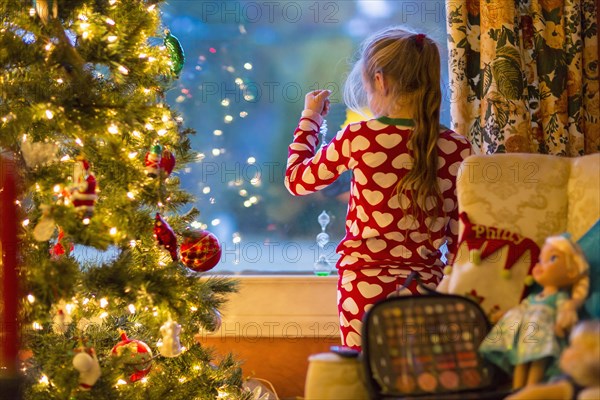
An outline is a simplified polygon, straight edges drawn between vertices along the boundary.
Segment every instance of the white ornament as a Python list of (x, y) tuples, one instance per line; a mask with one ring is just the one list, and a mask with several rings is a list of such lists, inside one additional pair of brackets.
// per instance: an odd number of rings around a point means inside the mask
[(42, 216), (36, 225), (33, 230), (33, 236), (36, 241), (43, 242), (47, 241), (51, 239), (54, 233), (56, 225), (54, 219), (50, 217)]
[(75, 355), (72, 362), (74, 367), (79, 373), (79, 386), (81, 390), (90, 390), (100, 377), (101, 375), (101, 369), (96, 355), (94, 350), (90, 348), (91, 349), (84, 349)]
[(21, 144), (21, 151), (26, 164), (29, 168), (34, 168), (41, 165), (41, 166), (57, 161), (58, 146), (53, 143), (37, 142), (23, 141)]
[(96, 328), (101, 326), (103, 322), (102, 318), (99, 316), (97, 316), (90, 319), (84, 317), (79, 320), (77, 325), (77, 329), (83, 333), (85, 333), (88, 329), (96, 327)]
[(180, 341), (179, 335), (181, 332), (181, 325), (174, 321), (170, 320), (161, 325), (160, 331), (163, 337), (157, 344), (160, 354), (166, 357), (175, 357), (182, 353), (182, 347)]
[(57, 334), (65, 334), (68, 328), (72, 321), (72, 318), (69, 312), (66, 301), (63, 299), (58, 302), (56, 308), (56, 312), (53, 317), (53, 321), (52, 328), (53, 332)]
[(59, 309), (53, 319), (52, 329), (54, 333), (59, 334), (65, 334), (72, 320), (70, 316), (62, 309)]

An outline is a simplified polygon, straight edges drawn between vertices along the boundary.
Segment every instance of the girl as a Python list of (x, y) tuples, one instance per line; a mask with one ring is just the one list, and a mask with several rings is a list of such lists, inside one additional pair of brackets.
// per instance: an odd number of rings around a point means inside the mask
[(289, 150), (285, 181), (286, 186), (293, 195), (305, 195), (319, 190), (334, 182), (343, 171), (352, 170), (345, 235), (336, 250), (341, 256), (337, 264), (339, 274), (338, 289), (338, 305), (342, 344), (360, 351), (362, 318), (371, 305), (393, 294), (418, 294), (416, 283), (402, 287), (410, 271), (418, 271), (423, 282), (434, 289), (442, 277), (441, 245), (448, 244), (448, 261), (452, 260), (457, 242), (458, 222), (455, 182), (461, 161), (471, 153), (471, 147), (465, 138), (439, 125), (441, 96), (439, 51), (435, 43), (424, 34), (415, 34), (394, 26), (378, 33), (364, 42), (360, 58), (349, 75), (344, 91), (344, 98), (349, 107), (359, 112), (368, 106), (375, 118), (349, 125), (335, 136), (328, 145), (316, 151), (320, 126), (329, 109), (329, 91), (314, 91), (306, 95), (304, 110)]
[[(577, 318), (577, 310), (585, 300), (588, 294), (589, 282), (588, 272), (589, 266), (579, 246), (564, 236), (552, 236), (547, 239), (541, 250), (539, 261), (532, 270), (533, 279), (544, 288), (540, 293), (532, 294), (522, 301), (520, 305), (509, 310), (502, 318), (481, 345), (479, 351), (485, 357), (510, 373), (514, 366), (513, 388), (517, 389), (536, 384), (557, 372), (559, 356), (566, 344), (563, 338), (565, 334), (574, 324)], [(572, 288), (571, 299), (564, 289)]]

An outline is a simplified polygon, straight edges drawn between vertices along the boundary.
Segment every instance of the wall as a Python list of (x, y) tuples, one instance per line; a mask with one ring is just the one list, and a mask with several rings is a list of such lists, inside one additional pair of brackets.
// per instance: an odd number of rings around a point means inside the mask
[(336, 294), (337, 276), (323, 277), (305, 275), (301, 276), (242, 276), (234, 278), (240, 281), (240, 291), (232, 295), (222, 309), (222, 326), (217, 332), (200, 334), (199, 340), (205, 345), (214, 348), (217, 354), (223, 355), (230, 352), (243, 362), (243, 372), (245, 377), (254, 377), (268, 380), (273, 384), (280, 398), (294, 398), (303, 394), (309, 355), (328, 351), (330, 345), (339, 345), (339, 325), (337, 313)]

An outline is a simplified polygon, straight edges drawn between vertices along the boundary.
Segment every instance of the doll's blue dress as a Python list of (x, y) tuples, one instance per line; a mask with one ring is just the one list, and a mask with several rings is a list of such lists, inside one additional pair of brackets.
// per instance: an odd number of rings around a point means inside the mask
[(483, 341), (479, 349), (480, 354), (486, 359), (497, 365), (509, 373), (512, 373), (515, 365), (535, 361), (548, 357), (550, 361), (546, 370), (546, 378), (553, 376), (558, 372), (557, 366), (559, 357), (562, 350), (566, 345), (566, 340), (556, 336), (554, 332), (557, 314), (560, 304), (569, 298), (568, 294), (563, 291), (559, 291), (546, 297), (539, 294), (532, 294), (522, 301), (520, 305), (509, 310), (494, 327)]

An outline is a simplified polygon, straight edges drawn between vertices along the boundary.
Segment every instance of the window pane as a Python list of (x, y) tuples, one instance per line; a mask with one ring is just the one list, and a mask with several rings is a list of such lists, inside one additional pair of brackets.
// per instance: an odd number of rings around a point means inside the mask
[[(186, 52), (186, 62), (179, 81), (167, 94), (168, 101), (182, 113), (186, 125), (198, 131), (193, 138), (193, 148), (199, 152), (198, 160), (181, 174), (183, 187), (197, 195), (196, 207), (202, 211), (196, 225), (207, 229), (217, 235), (223, 247), (222, 261), (213, 271), (218, 273), (250, 271), (290, 273), (301, 271), (312, 273), (314, 263), (322, 253), (334, 265), (337, 258), (335, 247), (343, 235), (346, 210), (345, 192), (350, 185), (347, 173), (325, 191), (304, 197), (292, 197), (283, 185), (288, 146), (302, 109), (305, 93), (320, 87), (332, 90), (332, 109), (327, 118), (329, 140), (347, 120), (347, 113), (341, 97), (341, 90), (351, 60), (360, 42), (371, 33), (384, 27), (398, 24), (426, 33), (439, 43), (442, 56), (443, 90), (447, 91), (445, 13), (444, 0), (406, 1), (402, 0), (332, 1), (195, 1), (176, 0), (163, 7), (165, 24), (181, 42)], [(321, 250), (314, 242), (321, 228), (316, 218), (325, 210), (331, 219), (326, 229), (331, 241)], [(442, 108), (442, 123), (449, 124), (449, 102), (446, 94)]]

